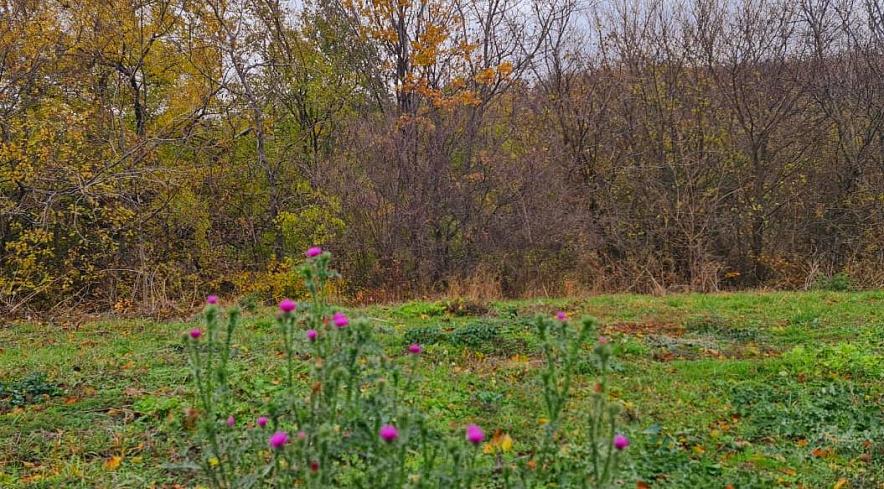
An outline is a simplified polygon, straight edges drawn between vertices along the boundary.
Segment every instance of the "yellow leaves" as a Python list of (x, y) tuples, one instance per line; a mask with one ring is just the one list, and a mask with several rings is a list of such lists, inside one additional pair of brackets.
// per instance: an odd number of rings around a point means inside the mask
[(103, 463), (103, 468), (108, 471), (113, 471), (117, 470), (120, 466), (122, 462), (123, 458), (122, 456), (114, 456), (109, 459)]
[(846, 486), (848, 482), (846, 478), (841, 478), (833, 485), (833, 489), (841, 489)]
[(500, 443), (500, 447), (503, 452), (506, 453), (512, 450), (513, 445), (513, 441), (511, 437), (509, 435), (505, 435), (501, 441)]
[(474, 80), (478, 83), (482, 85), (488, 85), (494, 82), (496, 78), (496, 71), (490, 67), (480, 71), (474, 76)]
[(514, 72), (513, 64), (507, 61), (501, 64), (497, 68), (497, 72), (501, 79), (508, 79), (510, 75)]
[(514, 441), (509, 435), (499, 430), (497, 430), (488, 444), (487, 442), (483, 447), (483, 453), (488, 454), (493, 454), (499, 451), (502, 453), (508, 453), (513, 449)]

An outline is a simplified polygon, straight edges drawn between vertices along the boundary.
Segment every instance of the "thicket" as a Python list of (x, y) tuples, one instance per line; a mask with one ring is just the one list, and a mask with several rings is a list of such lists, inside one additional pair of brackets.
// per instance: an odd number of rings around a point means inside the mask
[(339, 293), (363, 301), (406, 298), (436, 293), (480, 297), (615, 291), (652, 292), (765, 286), (787, 288), (880, 286), (884, 281), (884, 27), (881, 2), (870, 0), (710, 0), (584, 2), (575, 0), (339, 0), (302, 2), (298, 10), (280, 0), (82, 0), (0, 0), (0, 310), (11, 314), (74, 307), (154, 312), (196, 303), (205, 289), (258, 302), (306, 293), (293, 278), (291, 256), (315, 242), (335, 251), (349, 280), (333, 283)]

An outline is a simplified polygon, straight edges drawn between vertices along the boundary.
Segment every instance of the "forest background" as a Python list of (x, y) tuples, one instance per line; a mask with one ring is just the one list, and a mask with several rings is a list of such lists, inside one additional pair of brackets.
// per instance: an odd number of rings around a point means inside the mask
[(881, 2), (874, 0), (333, 0), (293, 4), (274, 0), (0, 0), (0, 310), (11, 316), (71, 310), (164, 314), (190, 307), (210, 292), (262, 302), (302, 293), (291, 270), (303, 250), (316, 243), (333, 252), (346, 280), (333, 284), (338, 296), (362, 303), (446, 294), (482, 298), (570, 295), (606, 292), (656, 293), (765, 287), (783, 289), (880, 287), (884, 282), (884, 25)]

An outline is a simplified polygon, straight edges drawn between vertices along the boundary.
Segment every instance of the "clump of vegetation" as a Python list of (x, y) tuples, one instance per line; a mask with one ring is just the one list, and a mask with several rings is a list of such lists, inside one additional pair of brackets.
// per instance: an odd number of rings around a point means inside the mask
[(48, 380), (44, 374), (38, 372), (29, 374), (22, 378), (5, 381), (0, 381), (0, 411), (11, 408), (24, 406), (45, 401), (54, 396), (61, 395), (61, 390), (58, 386)]
[[(311, 247), (306, 264), (300, 270), (311, 299), (300, 304), (286, 298), (280, 302), (277, 324), (284, 348), (284, 387), (268, 402), (237, 399), (231, 380), (231, 348), (240, 318), (237, 308), (227, 312), (226, 322), (214, 296), (205, 310), (206, 329), (193, 328), (186, 339), (196, 390), (197, 425), (196, 440), (201, 447), (198, 465), (213, 488), (264, 485), (276, 487), (382, 487), (463, 488), (495, 486), (508, 488), (565, 487), (611, 487), (617, 477), (620, 461), (630, 440), (618, 430), (619, 406), (609, 401), (606, 369), (613, 351), (601, 337), (592, 349), (602, 369), (593, 389), (591, 408), (580, 422), (588, 427), (583, 438), (562, 437), (575, 372), (585, 346), (595, 333), (595, 320), (588, 319), (577, 325), (563, 317), (559, 321), (538, 315), (533, 326), (542, 348), (544, 364), (538, 379), (543, 401), (539, 412), (546, 420), (539, 441), (526, 441), (524, 451), (514, 454), (512, 438), (499, 434), (504, 427), (480, 427), (468, 418), (442, 429), (415, 406), (422, 395), (421, 381), (414, 373), (424, 351), (418, 342), (390, 357), (374, 337), (372, 325), (364, 319), (352, 320), (326, 303), (324, 283), (337, 275), (329, 267), (330, 254)], [(498, 335), (496, 326), (480, 322), (461, 328), (455, 338), (465, 345), (493, 340)], [(243, 420), (236, 408), (246, 401), (265, 413), (253, 420)], [(485, 404), (502, 399), (488, 390), (477, 395)], [(306, 365), (310, 377), (305, 383), (300, 374)], [(486, 437), (486, 430), (498, 432), (494, 438)]]
[(458, 346), (468, 346), (473, 348), (477, 348), (494, 342), (500, 339), (500, 328), (498, 324), (490, 322), (476, 321), (459, 328), (449, 334), (448, 341), (452, 344)]
[(392, 312), (392, 316), (404, 319), (417, 318), (431, 318), (443, 316), (447, 311), (447, 307), (445, 303), (441, 302), (426, 302), (414, 301), (402, 305), (396, 308)]
[(456, 317), (475, 316), (480, 316), (486, 314), (489, 310), (487, 306), (480, 302), (462, 298), (457, 298), (448, 302), (446, 306), (446, 312), (451, 315)]
[(813, 283), (812, 288), (820, 290), (824, 290), (834, 292), (846, 292), (854, 289), (851, 278), (848, 275), (841, 273), (828, 276), (819, 274)]
[(444, 338), (444, 333), (441, 327), (437, 325), (430, 325), (432, 326), (410, 328), (405, 332), (404, 337), (405, 342), (409, 344), (414, 344), (429, 345), (437, 343)]

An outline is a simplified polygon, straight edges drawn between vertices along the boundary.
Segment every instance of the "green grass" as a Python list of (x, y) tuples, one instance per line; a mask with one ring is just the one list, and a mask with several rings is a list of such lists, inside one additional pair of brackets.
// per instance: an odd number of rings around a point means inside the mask
[[(417, 302), (352, 311), (373, 318), (387, 350), (397, 352), (412, 340), (423, 343), (427, 352), (420, 360), (424, 409), (441, 425), (472, 418), (492, 431), (500, 429), (512, 435), (517, 452), (540, 430), (538, 388), (533, 370), (539, 360), (530, 324), (533, 314), (551, 314), (560, 309), (572, 316), (595, 315), (617, 352), (613, 391), (625, 407), (622, 423), (633, 440), (624, 479), (643, 481), (652, 487), (769, 487), (778, 486), (831, 487), (846, 480), (843, 487), (884, 488), (884, 293), (818, 292), (798, 293), (745, 293), (656, 297), (620, 295), (589, 298), (499, 302), (475, 309), (470, 303)], [(17, 324), (0, 328), (0, 487), (150, 487), (197, 486), (197, 475), (181, 467), (194, 453), (189, 443), (187, 409), (191, 400), (181, 335), (194, 324), (128, 319), (90, 322), (75, 329), (49, 325)], [(234, 377), (241, 419), (252, 419), (282, 378), (281, 343), (274, 330), (271, 310), (246, 315), (237, 339)], [(594, 366), (587, 364), (577, 382), (570, 412), (579, 412), (588, 401)]]

